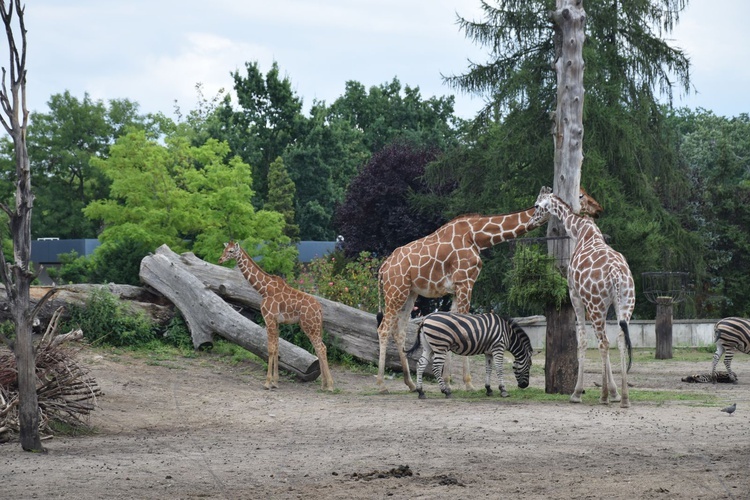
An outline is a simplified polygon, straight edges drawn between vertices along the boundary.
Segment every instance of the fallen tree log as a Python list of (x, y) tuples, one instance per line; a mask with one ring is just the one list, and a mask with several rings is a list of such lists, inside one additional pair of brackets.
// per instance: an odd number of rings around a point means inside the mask
[[(140, 278), (147, 285), (157, 291), (172, 302), (182, 314), (191, 332), (194, 348), (206, 348), (212, 346), (214, 333), (239, 345), (264, 359), (268, 359), (266, 331), (242, 315), (208, 288), (177, 259), (164, 255), (166, 246), (161, 246), (155, 255), (149, 255), (142, 260), (140, 270)], [(313, 354), (280, 338), (279, 345), (279, 367), (296, 374), (301, 380), (308, 381), (315, 380), (320, 374), (319, 360)]]
[[(116, 284), (75, 284), (55, 287), (41, 286), (31, 286), (30, 291), (30, 303), (33, 308), (46, 293), (54, 288), (55, 294), (49, 297), (38, 311), (36, 317), (39, 321), (38, 329), (43, 331), (49, 323), (56, 310), (63, 306), (62, 320), (69, 318), (69, 305), (83, 307), (94, 293), (105, 290), (115, 296), (133, 312), (145, 315), (151, 321), (164, 326), (174, 315), (173, 305), (159, 295), (151, 292), (145, 288), (136, 286)], [(0, 285), (0, 322), (13, 320), (4, 287)]]
[[(316, 296), (323, 308), (323, 325), (326, 332), (338, 348), (364, 361), (377, 363), (379, 351), (376, 316), (370, 313)], [(164, 257), (176, 266), (183, 266), (190, 273), (200, 280), (204, 286), (229, 302), (250, 308), (255, 311), (259, 310), (262, 299), (261, 295), (252, 288), (238, 270), (215, 265), (202, 260), (191, 253), (176, 254), (167, 245), (163, 245), (156, 250), (156, 254)], [(386, 367), (400, 371), (401, 367), (395, 343), (391, 341), (387, 350)], [(416, 339), (416, 325), (411, 323), (408, 328), (406, 346), (410, 347)], [(410, 360), (411, 366), (415, 370), (416, 360)]]

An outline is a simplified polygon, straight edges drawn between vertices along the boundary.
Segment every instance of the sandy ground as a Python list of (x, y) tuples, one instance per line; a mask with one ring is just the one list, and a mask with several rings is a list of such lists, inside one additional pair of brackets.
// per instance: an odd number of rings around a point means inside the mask
[[(17, 442), (0, 445), (0, 498), (92, 498), (329, 499), (390, 498), (402, 499), (537, 498), (684, 498), (707, 499), (750, 497), (750, 356), (738, 355), (733, 365), (740, 378), (739, 384), (686, 384), (680, 378), (708, 370), (710, 363), (666, 362), (635, 364), (631, 373), (634, 390), (667, 389), (704, 393), (718, 397), (712, 404), (675, 401), (661, 404), (642, 402), (632, 393), (632, 408), (598, 404), (594, 396), (599, 367), (592, 363), (587, 366), (587, 400), (577, 405), (566, 402), (528, 402), (516, 397), (469, 398), (460, 394), (446, 401), (431, 380), (426, 387), (429, 399), (421, 400), (407, 391), (400, 378), (388, 380), (390, 395), (376, 394), (373, 373), (356, 373), (334, 366), (337, 393), (321, 393), (318, 383), (302, 383), (283, 377), (279, 390), (263, 390), (264, 365), (246, 362), (236, 367), (206, 354), (194, 359), (155, 361), (97, 351), (84, 351), (85, 362), (105, 393), (91, 420), (95, 434), (46, 440), (47, 455), (22, 452)], [(475, 385), (482, 387), (481, 358), (474, 360)], [(732, 401), (739, 404), (733, 417), (718, 410)], [(533, 374), (531, 386), (544, 387), (543, 375)]]

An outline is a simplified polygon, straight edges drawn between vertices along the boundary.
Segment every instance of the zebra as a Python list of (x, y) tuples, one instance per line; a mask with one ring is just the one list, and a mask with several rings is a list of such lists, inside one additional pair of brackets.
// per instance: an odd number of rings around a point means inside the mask
[(735, 373), (731, 371), (731, 363), (735, 351), (739, 351), (750, 355), (750, 320), (737, 317), (729, 317), (719, 320), (714, 328), (715, 335), (714, 340), (717, 349), (713, 357), (712, 372), (712, 377), (715, 381), (716, 375), (716, 367), (722, 354), (724, 354), (724, 363), (727, 369), (727, 372), (732, 381), (736, 383), (737, 377)]
[(419, 328), (415, 344), (406, 352), (409, 356), (418, 349), (420, 344), (424, 344), (422, 353), (417, 365), (416, 389), (419, 399), (426, 399), (422, 387), (422, 376), (429, 360), (433, 361), (433, 372), (446, 398), (451, 398), (451, 390), (442, 377), (444, 364), (449, 351), (465, 357), (485, 353), (486, 365), (485, 389), (488, 397), (492, 394), (491, 383), (491, 375), (494, 361), (502, 397), (508, 397), (503, 378), (503, 357), (506, 349), (514, 355), (513, 369), (519, 388), (526, 388), (529, 384), (529, 374), (532, 362), (531, 358), (533, 351), (529, 338), (523, 329), (511, 319), (502, 318), (494, 313), (476, 315), (447, 312), (436, 312), (425, 317)]

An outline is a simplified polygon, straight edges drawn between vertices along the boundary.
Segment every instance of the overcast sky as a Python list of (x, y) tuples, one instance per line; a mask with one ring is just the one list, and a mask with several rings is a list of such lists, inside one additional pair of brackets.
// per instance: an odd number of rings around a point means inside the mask
[[(385, 83), (397, 77), (403, 85), (420, 88), (423, 98), (456, 94), (456, 114), (471, 119), (482, 104), (481, 99), (457, 92), (443, 83), (441, 75), (461, 74), (468, 68), (467, 60), (487, 61), (486, 51), (467, 40), (456, 24), (456, 15), (478, 19), (480, 0), (157, 0), (26, 0), (26, 12), (29, 110), (46, 112), (49, 96), (68, 90), (80, 100), (86, 91), (94, 99), (126, 98), (140, 103), (142, 112), (160, 111), (172, 116), (176, 99), (184, 112), (196, 106), (196, 83), (202, 83), (206, 97), (214, 96), (219, 88), (232, 89), (231, 71), (242, 70), (246, 61), (257, 61), (265, 74), (275, 60), (308, 109), (314, 98), (330, 103), (343, 94), (346, 81), (355, 80), (368, 87)], [(692, 62), (692, 81), (698, 93), (675, 103), (693, 108), (702, 107), (728, 117), (750, 112), (750, 67), (744, 63), (750, 43), (750, 0), (692, 0), (673, 35), (673, 45), (686, 50)], [(0, 53), (0, 65), (7, 67), (7, 54)]]

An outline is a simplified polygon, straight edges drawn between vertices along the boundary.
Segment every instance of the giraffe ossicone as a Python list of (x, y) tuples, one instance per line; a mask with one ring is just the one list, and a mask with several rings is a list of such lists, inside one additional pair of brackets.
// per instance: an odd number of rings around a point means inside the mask
[(299, 323), (302, 330), (310, 340), (314, 348), (320, 364), (322, 390), (334, 391), (334, 385), (327, 359), (327, 351), (322, 339), (322, 307), (315, 297), (289, 286), (281, 277), (268, 274), (260, 268), (237, 242), (231, 241), (226, 246), (217, 263), (221, 264), (229, 260), (236, 260), (239, 269), (247, 281), (262, 297), (261, 310), (266, 326), (268, 342), (268, 370), (265, 385), (265, 389), (278, 388), (279, 340), (279, 324), (292, 324)]
[[(537, 211), (552, 214), (562, 221), (567, 233), (575, 241), (568, 267), (568, 283), (570, 299), (575, 311), (578, 348), (578, 367), (576, 387), (569, 401), (580, 403), (583, 389), (584, 364), (587, 345), (585, 320), (587, 313), (595, 332), (602, 361), (602, 389), (600, 402), (619, 401), (622, 408), (630, 407), (627, 378), (632, 358), (632, 346), (629, 334), (629, 324), (635, 304), (635, 290), (633, 278), (625, 257), (606, 243), (600, 230), (591, 218), (573, 213), (572, 209), (549, 188), (543, 188), (535, 204)], [(617, 340), (621, 363), (621, 397), (618, 392), (612, 371), (609, 354), (609, 342), (606, 332), (606, 317), (610, 306), (614, 306), (620, 330)]]
[[(482, 267), (481, 251), (510, 239), (516, 238), (541, 225), (549, 218), (549, 212), (539, 212), (533, 207), (522, 211), (501, 215), (484, 216), (474, 214), (457, 217), (426, 236), (396, 249), (381, 265), (378, 275), (379, 296), (383, 297), (385, 309), (382, 313), (382, 321), (378, 324), (379, 354), (377, 384), (381, 392), (387, 392), (384, 382), (384, 376), (387, 346), (391, 337), (396, 344), (404, 377), (404, 383), (413, 391), (415, 387), (404, 350), (407, 323), (416, 298), (420, 295), (427, 298), (436, 298), (448, 295), (454, 296), (451, 311), (464, 314), (469, 313), (472, 290)], [(600, 205), (583, 190), (581, 204), (595, 216), (602, 210)], [(473, 390), (468, 358), (463, 357), (464, 382), (467, 390)]]

